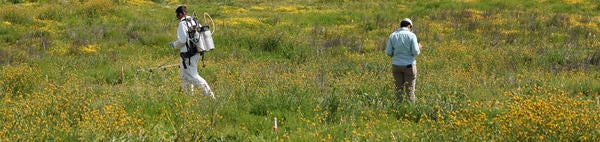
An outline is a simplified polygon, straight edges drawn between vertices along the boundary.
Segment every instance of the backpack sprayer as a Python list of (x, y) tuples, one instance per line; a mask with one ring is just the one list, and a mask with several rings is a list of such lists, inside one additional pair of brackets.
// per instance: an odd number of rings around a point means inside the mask
[[(202, 57), (203, 67), (205, 67), (204, 58), (204, 52), (214, 49), (214, 45), (212, 37), (212, 34), (210, 30), (210, 26), (202, 26), (198, 20), (196, 12), (193, 12), (193, 16), (190, 18), (186, 18), (182, 21), (186, 21), (188, 39), (186, 43), (187, 52), (182, 52), (180, 55), (182, 59), (188, 58), (189, 59), (199, 53)], [(208, 13), (204, 13), (204, 18), (205, 24), (207, 21), (207, 17), (209, 17), (214, 25), (214, 22)], [(183, 68), (187, 70), (187, 66), (184, 61), (182, 61)]]
[[(209, 23), (210, 21), (211, 26), (198, 26), (194, 34), (197, 36), (191, 36), (189, 37), (194, 37), (197, 39), (189, 38), (188, 39), (188, 43), (193, 42), (195, 46), (195, 52), (199, 52), (202, 55), (203, 67), (205, 67), (204, 58), (204, 52), (209, 51), (210, 51), (215, 48), (214, 43), (212, 37), (213, 32), (214, 34), (214, 29), (215, 25), (214, 21), (211, 16), (207, 13), (205, 12), (203, 15), (203, 22), (205, 23)], [(167, 65), (165, 63), (155, 67), (145, 68), (141, 68), (137, 69), (137, 73), (142, 72), (152, 72), (156, 70), (165, 70), (168, 68), (175, 67), (179, 67), (179, 64), (175, 64)], [(196, 24), (200, 24), (199, 23), (197, 19), (196, 13), (194, 10), (192, 18)], [(212, 31), (211, 33), (211, 28), (213, 29)]]
[[(213, 43), (212, 34), (210, 30), (210, 26), (202, 26), (198, 20), (196, 12), (193, 12), (193, 16), (192, 16), (181, 21), (185, 21), (187, 26), (188, 31), (188, 42), (187, 44), (188, 52), (192, 51), (193, 52), (189, 54), (194, 54), (199, 52), (201, 53), (207, 51), (209, 51), (215, 48)], [(204, 13), (204, 23), (207, 23), (208, 18), (211, 20), (213, 28), (214, 26), (214, 22), (208, 13)]]

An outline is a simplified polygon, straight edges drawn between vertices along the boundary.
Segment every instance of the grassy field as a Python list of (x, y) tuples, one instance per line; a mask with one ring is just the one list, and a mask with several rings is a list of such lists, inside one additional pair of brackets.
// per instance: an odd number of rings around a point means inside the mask
[[(161, 0), (81, 0), (77, 1), (49, 0), (2, 0), (0, 10), (0, 141), (277, 141), (600, 141), (600, 3), (596, 0), (442, 0), (425, 2), (384, 0), (308, 0), (304, 1), (216, 0), (193, 1)], [(175, 40), (177, 22), (174, 12), (179, 4), (188, 5), (189, 12), (210, 13), (216, 23), (213, 28), (216, 50), (207, 53), (205, 67), (198, 70), (215, 91), (217, 101), (207, 97), (187, 95), (181, 92), (178, 67), (141, 73), (138, 69), (179, 63), (178, 51), (167, 47), (168, 42)], [(385, 42), (404, 17), (410, 17), (415, 24), (414, 30), (424, 48), (418, 59), (417, 104), (397, 104), (394, 100), (390, 58), (384, 52)], [(278, 131), (272, 130), (275, 116), (278, 120)]]

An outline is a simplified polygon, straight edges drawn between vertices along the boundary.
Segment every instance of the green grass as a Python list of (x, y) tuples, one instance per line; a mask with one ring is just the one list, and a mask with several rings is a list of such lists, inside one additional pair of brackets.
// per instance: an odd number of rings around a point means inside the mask
[[(167, 46), (176, 36), (177, 23), (174, 12), (179, 2), (157, 0), (138, 5), (135, 1), (102, 0), (78, 1), (0, 1), (0, 96), (0, 141), (42, 141), (51, 140), (64, 141), (125, 140), (158, 141), (466, 141), (559, 141), (598, 141), (600, 137), (598, 112), (600, 43), (596, 39), (600, 32), (600, 5), (592, 1), (515, 1), (499, 0), (464, 2), (447, 0), (423, 2), (411, 1), (236, 1), (182, 1), (192, 11), (210, 13), (215, 20), (214, 35), (216, 50), (207, 53), (206, 67), (198, 70), (214, 90), (217, 97), (216, 101), (200, 96), (192, 96), (181, 93), (178, 68), (138, 73), (137, 69), (179, 63), (178, 51)], [(395, 104), (389, 57), (384, 54), (385, 40), (405, 16), (415, 21), (415, 32), (424, 48), (418, 59), (417, 104)], [(537, 116), (543, 116), (548, 123), (537, 123), (534, 116), (510, 117), (510, 114), (528, 114), (529, 109), (540, 110)], [(273, 117), (279, 119), (279, 131), (273, 131)], [(552, 109), (579, 116), (558, 116)], [(561, 99), (539, 101), (557, 96)], [(520, 104), (525, 101), (538, 102), (525, 105)], [(549, 123), (556, 122), (560, 130)], [(527, 130), (534, 125), (541, 128)]]

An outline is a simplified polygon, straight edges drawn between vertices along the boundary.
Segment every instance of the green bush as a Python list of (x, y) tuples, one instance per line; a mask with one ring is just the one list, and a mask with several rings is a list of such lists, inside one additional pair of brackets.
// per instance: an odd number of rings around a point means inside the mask
[(0, 40), (7, 43), (15, 43), (16, 41), (22, 37), (22, 33), (13, 28), (12, 28), (9, 26), (3, 26), (1, 27), (0, 28)]
[(41, 81), (41, 77), (39, 74), (39, 69), (26, 64), (15, 64), (17, 65), (2, 66), (0, 69), (1, 74), (0, 79), (0, 83), (1, 89), (3, 93), (2, 95), (6, 97), (16, 97), (24, 95), (28, 95), (37, 90), (37, 82)]

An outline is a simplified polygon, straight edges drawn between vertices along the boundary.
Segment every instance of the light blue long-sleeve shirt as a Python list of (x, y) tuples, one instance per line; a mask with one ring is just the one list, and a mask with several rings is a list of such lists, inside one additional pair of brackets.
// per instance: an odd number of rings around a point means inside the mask
[(414, 64), (416, 64), (416, 56), (420, 54), (420, 50), (416, 35), (407, 28), (403, 27), (390, 34), (387, 44), (386, 49), (386, 54), (392, 58), (392, 65), (404, 66)]

